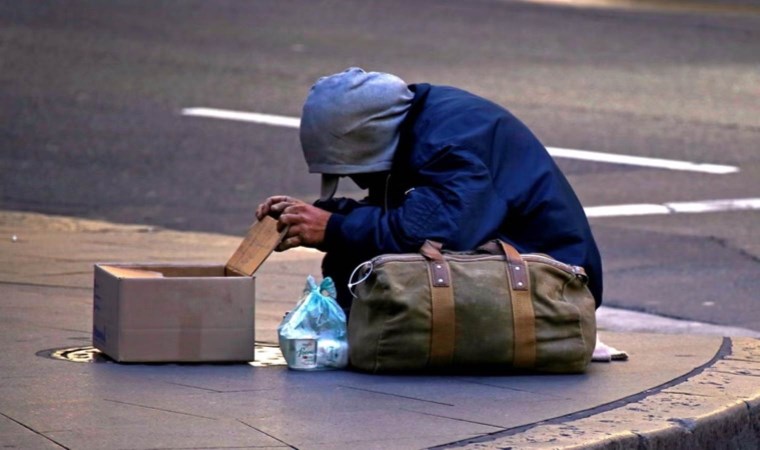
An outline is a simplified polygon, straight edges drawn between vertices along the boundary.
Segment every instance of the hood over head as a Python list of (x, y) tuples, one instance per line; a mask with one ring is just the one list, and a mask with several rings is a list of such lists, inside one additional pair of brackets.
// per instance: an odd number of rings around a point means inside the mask
[(321, 198), (325, 200), (331, 198), (337, 189), (339, 176), (390, 170), (394, 154), (399, 141), (400, 125), (404, 119), (414, 96), (403, 80), (392, 74), (366, 71), (354, 67), (333, 75), (321, 78), (312, 86), (303, 107), (300, 129), (300, 141), (310, 173), (323, 173)]

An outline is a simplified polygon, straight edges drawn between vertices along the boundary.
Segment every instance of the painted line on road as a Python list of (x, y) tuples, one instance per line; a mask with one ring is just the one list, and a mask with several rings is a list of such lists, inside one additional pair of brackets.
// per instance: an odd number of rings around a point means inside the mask
[(182, 110), (182, 115), (198, 117), (202, 117), (237, 121), (250, 122), (260, 124), (293, 128), (300, 128), (300, 118), (240, 111), (225, 110), (197, 107), (199, 108), (186, 108)]
[[(738, 167), (726, 165), (696, 163), (685, 161), (645, 157), (553, 147), (547, 147), (548, 152), (554, 157), (609, 163), (639, 166), (672, 170), (697, 172), (715, 174), (724, 174), (735, 173), (739, 171)], [(187, 116), (200, 117), (248, 122), (266, 125), (294, 128), (300, 128), (300, 118), (251, 112), (238, 111), (199, 107), (182, 109), (181, 114)]]
[(584, 208), (588, 218), (654, 215), (660, 215), (680, 213), (697, 213), (730, 211), (751, 210), (756, 210), (760, 209), (760, 198), (748, 198), (746, 199), (733, 199), (711, 200), (691, 202), (671, 202), (659, 204), (651, 204), (647, 203), (637, 204), (628, 204), (588, 207)]
[(666, 159), (625, 155), (563, 148), (547, 147), (547, 149), (552, 156), (591, 161), (621, 164), (683, 171), (688, 171), (715, 174), (724, 174), (735, 173), (739, 171), (738, 167), (726, 165), (708, 164)]

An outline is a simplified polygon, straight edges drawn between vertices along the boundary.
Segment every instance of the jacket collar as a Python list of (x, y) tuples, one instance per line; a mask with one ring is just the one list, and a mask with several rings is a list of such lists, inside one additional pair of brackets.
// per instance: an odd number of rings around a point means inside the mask
[(403, 172), (405, 168), (408, 168), (408, 163), (411, 151), (414, 146), (415, 135), (414, 134), (414, 127), (418, 117), (423, 109), (432, 85), (425, 83), (412, 84), (407, 87), (415, 94), (410, 107), (404, 120), (400, 126), (400, 137), (398, 146), (393, 159), (392, 173), (396, 173)]

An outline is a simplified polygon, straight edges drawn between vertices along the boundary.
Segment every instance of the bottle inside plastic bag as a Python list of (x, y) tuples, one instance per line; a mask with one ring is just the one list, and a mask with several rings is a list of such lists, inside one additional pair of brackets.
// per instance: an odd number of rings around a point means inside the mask
[(299, 370), (321, 370), (346, 368), (348, 362), (348, 351), (346, 317), (345, 313), (336, 301), (336, 288), (331, 278), (327, 277), (318, 286), (313, 276), (308, 276), (303, 294), (293, 310), (286, 315), (278, 327), (279, 346), (289, 368)]

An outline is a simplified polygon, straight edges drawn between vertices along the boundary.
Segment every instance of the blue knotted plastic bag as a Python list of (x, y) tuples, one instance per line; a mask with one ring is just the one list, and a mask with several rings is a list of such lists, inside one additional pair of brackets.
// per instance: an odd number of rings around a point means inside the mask
[(331, 278), (327, 277), (318, 286), (313, 276), (308, 276), (303, 294), (293, 310), (286, 315), (278, 327), (279, 347), (290, 369), (311, 370), (342, 369), (348, 365), (348, 350), (346, 317), (345, 313), (336, 301), (336, 288)]

